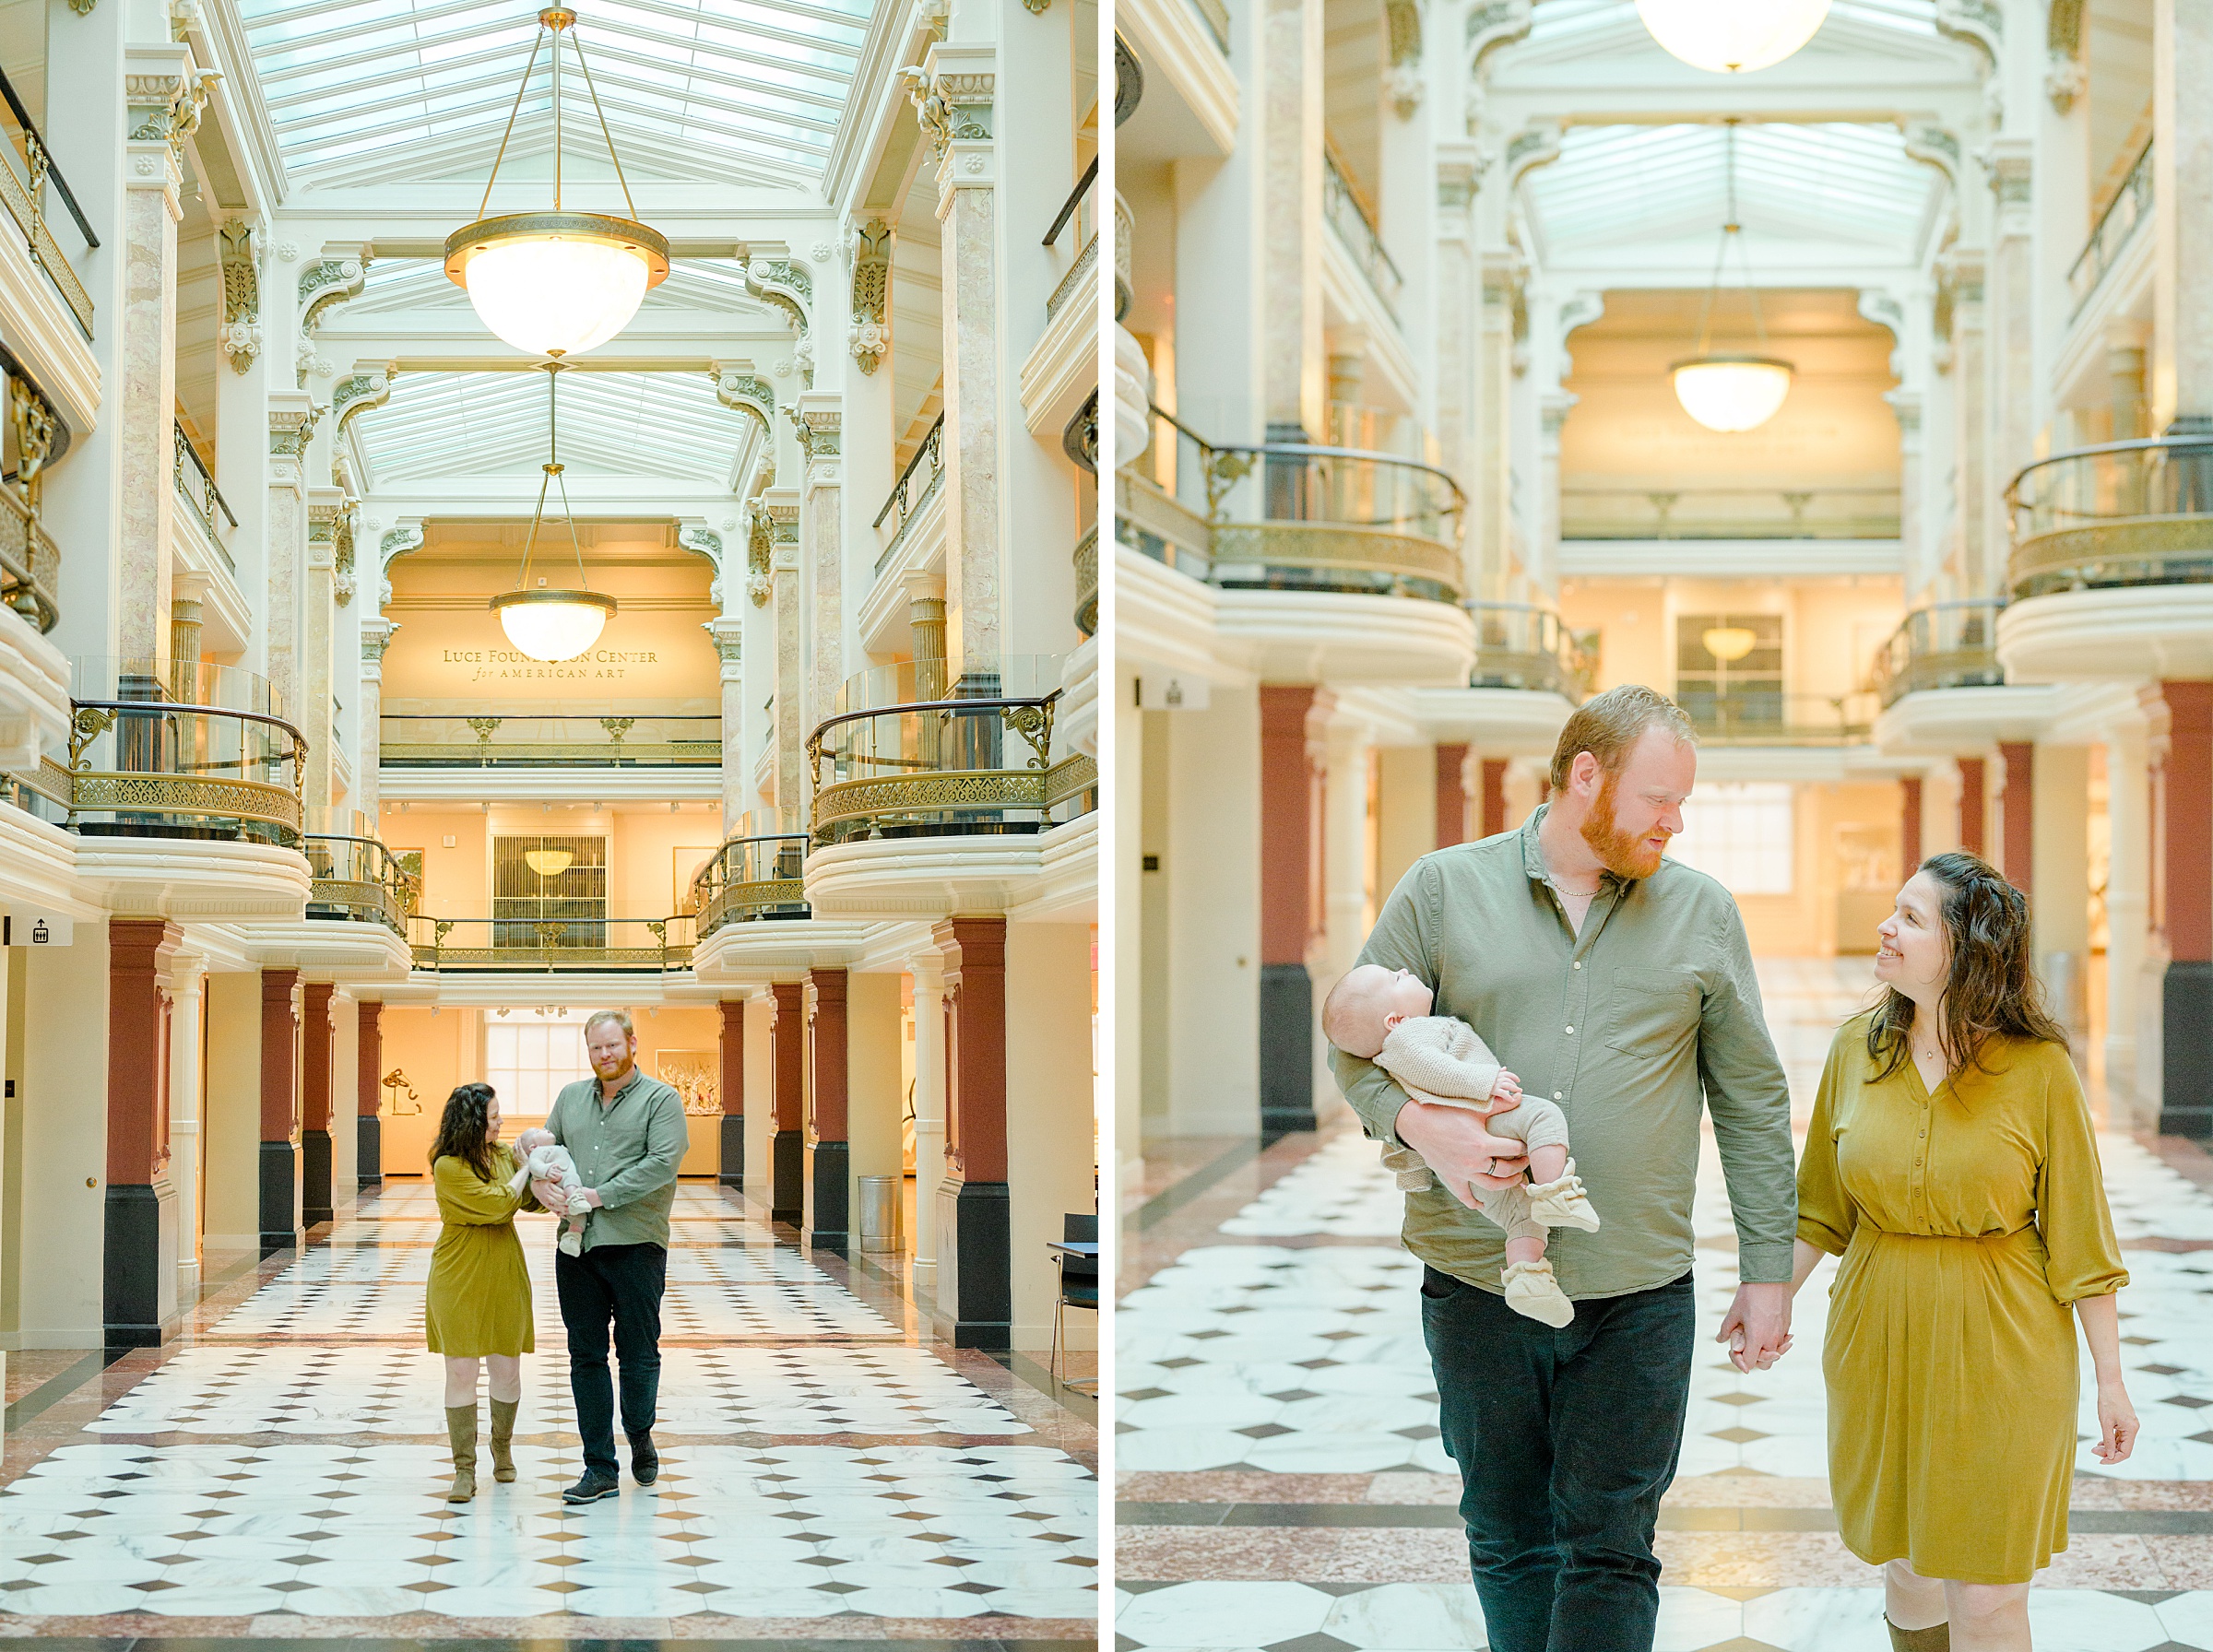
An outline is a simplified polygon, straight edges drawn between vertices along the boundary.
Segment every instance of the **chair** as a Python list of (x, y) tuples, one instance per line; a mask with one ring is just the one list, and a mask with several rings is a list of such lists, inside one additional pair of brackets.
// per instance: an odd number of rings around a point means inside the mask
[[(1097, 1312), (1099, 1303), (1097, 1257), (1084, 1257), (1057, 1249), (1052, 1253), (1059, 1269), (1059, 1288), (1056, 1298), (1052, 1351), (1048, 1370), (1058, 1381), (1059, 1360), (1063, 1341), (1063, 1320), (1066, 1308), (1076, 1307)], [(1095, 1213), (1064, 1215), (1063, 1243), (1097, 1244), (1098, 1218)], [(1096, 1379), (1080, 1379), (1064, 1385), (1080, 1392), (1096, 1394)]]

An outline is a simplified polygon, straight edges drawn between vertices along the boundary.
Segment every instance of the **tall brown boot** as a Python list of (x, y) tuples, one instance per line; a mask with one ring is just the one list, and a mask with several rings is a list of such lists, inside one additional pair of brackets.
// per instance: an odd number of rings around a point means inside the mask
[(493, 1398), (490, 1401), (491, 1427), (489, 1445), (495, 1481), (502, 1483), (513, 1482), (517, 1477), (512, 1456), (512, 1437), (520, 1401), (501, 1401)]
[(1949, 1622), (1915, 1630), (1900, 1629), (1885, 1617), (1885, 1621), (1894, 1652), (1950, 1652)]
[(454, 1482), (444, 1500), (450, 1503), (464, 1503), (473, 1499), (476, 1487), (475, 1469), (479, 1410), (473, 1401), (468, 1406), (445, 1408), (455, 1470)]

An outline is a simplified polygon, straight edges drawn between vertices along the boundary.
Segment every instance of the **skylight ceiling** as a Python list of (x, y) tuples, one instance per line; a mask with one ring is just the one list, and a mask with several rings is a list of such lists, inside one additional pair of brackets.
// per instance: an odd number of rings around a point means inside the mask
[[(394, 381), (389, 402), (361, 413), (349, 427), (369, 471), (370, 486), (388, 490), (416, 482), (467, 478), (527, 481), (534, 493), (548, 451), (548, 401), (545, 379), (539, 372), (404, 373)], [(559, 455), (570, 483), (606, 478), (662, 480), (729, 489), (754, 421), (721, 404), (704, 372), (598, 372), (571, 370), (561, 376)], [(558, 510), (558, 489), (548, 508)]]
[[(1815, 254), (1890, 264), (1916, 263), (1944, 182), (1941, 172), (1907, 156), (1902, 134), (1888, 125), (1833, 123), (1745, 124), (1736, 129), (1737, 209), (1755, 277)], [(1577, 126), (1565, 133), (1560, 159), (1529, 172), (1522, 184), (1523, 203), (1548, 261), (1571, 264), (1634, 250), (1678, 265), (1694, 251), (1710, 265), (1726, 213), (1726, 130), (1719, 124)], [(1734, 257), (1726, 278), (1738, 278)]]
[[(1663, 51), (1651, 38), (1638, 16), (1635, 0), (1544, 0), (1533, 8), (1528, 44), (1532, 50), (1633, 31), (1656, 52)], [(1847, 30), (1858, 27), (1896, 30), (1925, 37), (1935, 37), (1936, 0), (1834, 0), (1823, 33), (1842, 25)]]
[[(309, 6), (277, 0), (242, 0), (260, 88), (292, 183), (488, 177), (538, 27), (536, 6), (472, 0), (345, 0)], [(758, 183), (788, 188), (818, 182), (846, 102), (869, 14), (858, 0), (588, 0), (576, 26), (600, 103), (630, 177)], [(563, 157), (606, 165), (597, 114), (572, 48), (562, 47)], [(508, 162), (550, 152), (553, 128), (550, 56), (541, 47), (507, 153)]]

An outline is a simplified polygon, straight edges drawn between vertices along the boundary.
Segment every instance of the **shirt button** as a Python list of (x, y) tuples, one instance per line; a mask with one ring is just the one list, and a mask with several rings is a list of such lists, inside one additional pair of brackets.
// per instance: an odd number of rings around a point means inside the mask
[(1577, 961), (1572, 963), (1572, 968), (1580, 971), (1582, 967), (1582, 962)]
[(1553, 1099), (1556, 1101), (1563, 1100), (1564, 1098), (1563, 1092), (1556, 1092), (1553, 1094)]
[(1571, 1025), (1568, 1025), (1565, 1029), (1566, 1033), (1569, 1034), (1573, 1034), (1576, 1029)]

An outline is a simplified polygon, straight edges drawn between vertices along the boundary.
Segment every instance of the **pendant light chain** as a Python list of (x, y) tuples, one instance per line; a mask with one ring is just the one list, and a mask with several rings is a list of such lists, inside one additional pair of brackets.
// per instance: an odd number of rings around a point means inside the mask
[(557, 482), (577, 565), (580, 589), (590, 588), (571, 505), (565, 489), (565, 467), (558, 459), (557, 376), (564, 364), (556, 360), (545, 365), (549, 377), (549, 461), (543, 466), (540, 490), (527, 537), (515, 589), (527, 591), (528, 572), (537, 534), (540, 529), (549, 488)]
[(542, 27), (534, 37), (531, 54), (505, 126), (478, 215), (479, 220), (486, 216), (498, 171), (510, 139), (535, 66), (536, 58), (545, 32)]
[(596, 88), (581, 41), (580, 37), (574, 41), (579, 64), (613, 164), (625, 199), (626, 206), (633, 218), (636, 218), (636, 210), (619, 156), (597, 94)]

